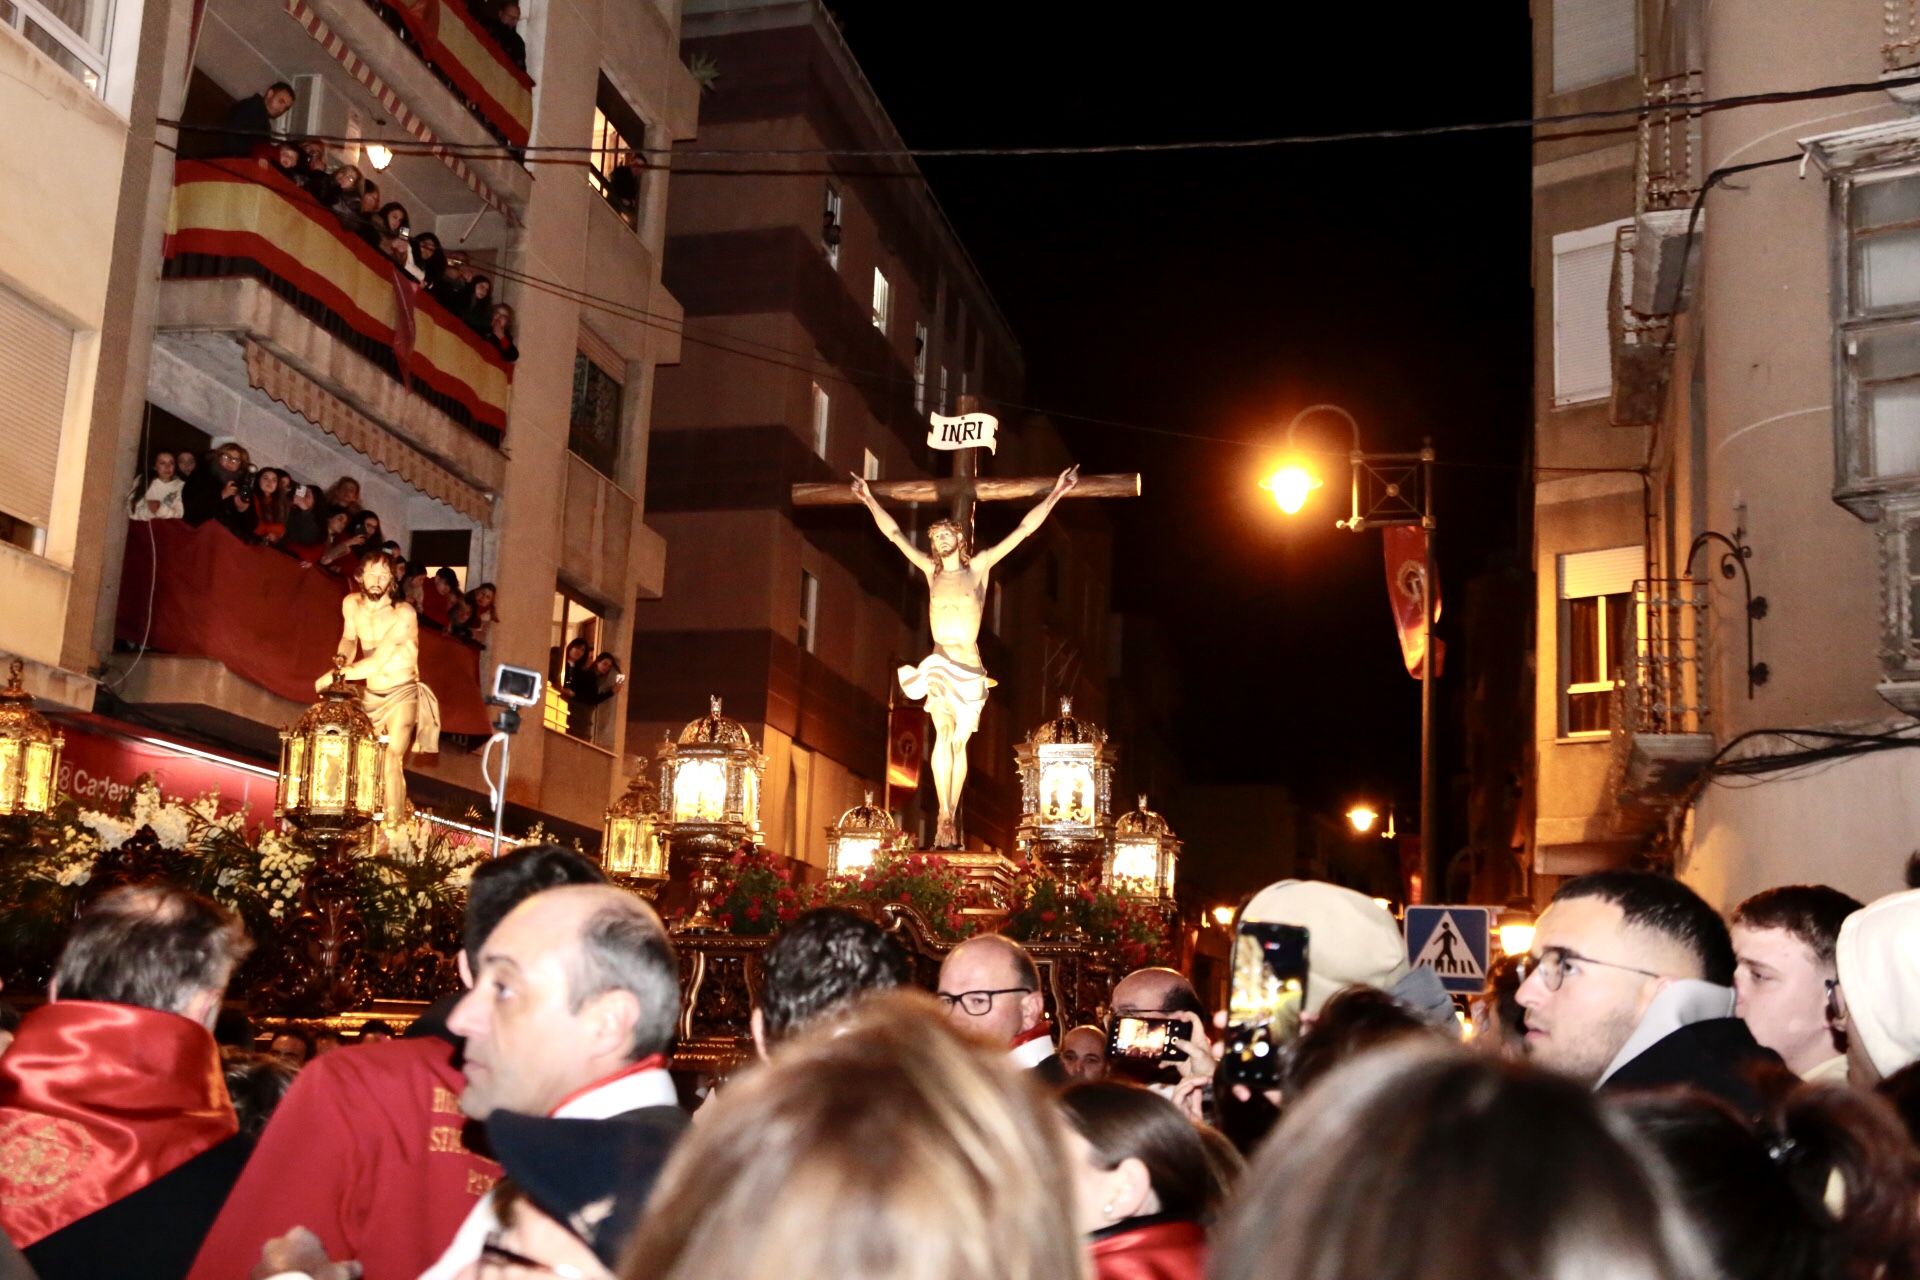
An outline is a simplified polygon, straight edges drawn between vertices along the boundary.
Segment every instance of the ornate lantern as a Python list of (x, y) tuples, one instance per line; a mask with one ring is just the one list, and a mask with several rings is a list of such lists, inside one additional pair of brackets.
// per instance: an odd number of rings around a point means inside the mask
[(53, 806), (58, 785), (60, 759), (65, 741), (34, 708), (33, 698), (23, 688), (24, 661), (16, 657), (11, 661), (10, 684), (0, 692), (0, 816), (45, 815)]
[(1106, 857), (1111, 836), (1111, 786), (1115, 755), (1102, 728), (1073, 716), (1071, 698), (1061, 698), (1059, 717), (1037, 727), (1015, 750), (1022, 791), (1022, 814), (1015, 843), (1063, 880), (1076, 885), (1096, 878)]
[(284, 965), (264, 982), (259, 993), (265, 1001), (292, 1016), (326, 1016), (340, 1013), (364, 1003), (370, 992), (362, 954), (365, 931), (358, 911), (354, 872), (346, 857), (346, 847), (357, 831), (385, 815), (384, 770), (387, 741), (363, 710), (359, 693), (345, 682), (342, 659), (335, 657), (332, 682), (294, 725), (283, 731), (275, 813), (314, 838), (317, 848), (314, 863), (304, 876), (301, 894), (281, 933)]
[(602, 850), (603, 867), (611, 877), (651, 899), (668, 876), (668, 847), (661, 822), (658, 789), (648, 775), (651, 762), (637, 770), (625, 792), (606, 811)]
[(741, 843), (760, 844), (759, 800), (765, 761), (742, 725), (723, 714), (721, 698), (711, 697), (709, 714), (686, 725), (673, 743), (665, 745), (658, 759), (660, 804), (666, 842), (672, 851), (695, 859), (694, 909), (680, 927), (683, 932), (714, 930), (711, 900), (718, 887), (717, 872), (723, 860)]
[(871, 867), (878, 857), (901, 844), (903, 834), (890, 812), (873, 804), (874, 792), (868, 791), (862, 804), (851, 807), (843, 813), (837, 822), (826, 829), (829, 876), (857, 873)]
[(1181, 844), (1164, 817), (1148, 808), (1147, 797), (1141, 794), (1137, 809), (1115, 820), (1110, 852), (1104, 870), (1104, 882), (1119, 894), (1169, 905), (1173, 903), (1177, 862)]
[(333, 681), (293, 726), (281, 733), (281, 755), (275, 813), (301, 829), (318, 833), (346, 833), (385, 816), (384, 764), (387, 741), (362, 709), (360, 695), (344, 681), (341, 661), (336, 657)]

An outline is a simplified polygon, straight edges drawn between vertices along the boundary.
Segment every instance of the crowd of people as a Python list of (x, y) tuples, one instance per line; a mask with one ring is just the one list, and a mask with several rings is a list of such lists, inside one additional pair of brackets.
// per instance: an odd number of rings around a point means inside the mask
[(605, 651), (595, 654), (589, 641), (583, 637), (574, 637), (560, 655), (557, 674), (551, 672), (553, 689), (567, 705), (566, 732), (572, 736), (591, 739), (594, 735), (594, 710), (613, 697), (626, 679), (616, 655)]
[(282, 177), (335, 217), (347, 232), (364, 241), (508, 362), (517, 361), (513, 308), (496, 298), (493, 280), (467, 261), (449, 256), (435, 233), (413, 231), (405, 204), (383, 198), (379, 184), (354, 163), (332, 157), (326, 140), (276, 135), (275, 125), (295, 104), (295, 90), (279, 81), (260, 93), (237, 101), (200, 149), (207, 158), (247, 158)]
[(1279, 1041), (1272, 1078), (1249, 1085), (1193, 983), (1173, 968), (1139, 969), (1111, 988), (1109, 1016), (1165, 1020), (1177, 1052), (1138, 1057), (1093, 1025), (1055, 1036), (1042, 966), (1014, 939), (978, 935), (947, 952), (930, 992), (893, 934), (841, 907), (806, 912), (764, 949), (751, 989), (752, 1060), (717, 1081), (671, 1070), (682, 974), (670, 934), (652, 908), (576, 853), (551, 845), (517, 849), (474, 872), (458, 962), (468, 989), (433, 1006), (398, 1038), (369, 1024), (360, 1043), (312, 1053), (311, 1036), (283, 1030), (268, 1055), (222, 1054), (211, 1031), (247, 941), (235, 917), (176, 888), (119, 887), (77, 918), (45, 1004), (26, 1014), (0, 1062), (0, 1185), (0, 1225), (25, 1256), (0, 1275), (267, 1278), (560, 1276), (580, 1280), (1382, 1280), (1911, 1280), (1920, 1274), (1920, 890), (1862, 905), (1824, 886), (1784, 886), (1741, 903), (1730, 925), (1681, 882), (1648, 872), (1602, 872), (1563, 883), (1504, 989), (1492, 983), (1468, 1021), (1408, 964), (1395, 919), (1367, 897), (1325, 882), (1281, 881), (1245, 904), (1242, 923), (1297, 925), (1309, 939), (1299, 1033)]
[(362, 506), (359, 482), (344, 476), (322, 489), (277, 467), (254, 467), (248, 449), (230, 438), (217, 438), (203, 458), (189, 450), (156, 450), (129, 497), (129, 515), (137, 521), (178, 519), (195, 526), (217, 523), (245, 542), (270, 547), (298, 560), (302, 568), (317, 569), (352, 580), (364, 555), (383, 550), (393, 563), (394, 598), (412, 604), (422, 624), (485, 647), (498, 620), (496, 585), (486, 581), (467, 589), (455, 567), (443, 566), (430, 572), (426, 565), (411, 565), (396, 541), (385, 537), (378, 514)]

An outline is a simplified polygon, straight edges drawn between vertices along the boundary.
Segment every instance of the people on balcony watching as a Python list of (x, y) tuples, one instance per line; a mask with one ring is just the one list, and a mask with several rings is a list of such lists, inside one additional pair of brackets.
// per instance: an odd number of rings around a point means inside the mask
[(594, 712), (598, 706), (612, 697), (624, 679), (615, 656), (608, 652), (603, 652), (579, 669), (567, 686), (568, 714), (567, 733), (584, 740), (593, 738)]
[(467, 594), (467, 601), (471, 611), (464, 634), (476, 643), (484, 647), (490, 642), (491, 631), (498, 618), (496, 607), (497, 589), (493, 583), (488, 582), (480, 584)]
[(289, 497), (285, 536), (281, 545), (286, 549), (300, 555), (304, 549), (322, 544), (325, 538), (325, 528), (315, 491), (310, 484), (294, 484)]
[(246, 450), (230, 437), (216, 441), (205, 466), (189, 476), (183, 489), (182, 497), (185, 520), (197, 525), (215, 518), (231, 525), (240, 524), (243, 515), (249, 517), (245, 528), (235, 530), (243, 536), (250, 532), (250, 490), (242, 500), (242, 490), (248, 487), (249, 460)]
[(293, 141), (281, 141), (271, 149), (269, 154), (261, 158), (260, 162), (288, 181), (299, 185), (304, 175), (304, 166), (298, 146)]
[(484, 336), (490, 332), (492, 308), (495, 304), (492, 297), (493, 287), (491, 279), (486, 275), (470, 272), (466, 303), (460, 314), (465, 323), (476, 333)]
[(130, 502), (130, 516), (136, 520), (174, 519), (183, 518), (182, 493), (184, 479), (177, 474), (174, 453), (167, 451), (154, 453), (151, 469), (140, 478)]
[(609, 192), (613, 205), (625, 215), (631, 224), (637, 219), (643, 178), (647, 165), (645, 158), (637, 151), (630, 151), (626, 153), (623, 161), (609, 177)]
[(338, 211), (343, 227), (377, 250), (381, 237), (379, 218), (382, 204), (378, 185), (370, 179), (363, 179), (351, 205)]
[(263, 92), (236, 101), (225, 113), (218, 127), (199, 150), (207, 158), (246, 157), (257, 146), (272, 139), (274, 122), (285, 116), (295, 103), (297, 94), (286, 82), (276, 82)]
[(327, 166), (326, 144), (316, 139), (303, 139), (299, 144), (301, 155), (301, 169), (297, 180), (304, 190), (322, 205), (330, 205), (333, 190), (331, 175)]
[(360, 189), (364, 180), (359, 169), (354, 164), (342, 164), (331, 172), (325, 194), (320, 200), (344, 218), (349, 215), (358, 215), (359, 207)]
[(329, 511), (336, 507), (350, 516), (357, 516), (361, 510), (361, 491), (358, 481), (350, 476), (343, 476), (325, 490), (322, 501)]
[[(305, 563), (301, 567), (310, 568), (319, 563), (324, 563), (326, 555), (337, 547), (341, 547), (352, 534), (350, 527), (351, 515), (345, 508), (331, 505), (326, 511), (323, 523), (323, 535), (321, 541), (312, 545), (300, 545), (293, 548)], [(339, 554), (344, 556), (351, 552), (350, 547)]]
[(381, 541), (378, 516), (370, 511), (363, 510), (350, 518), (348, 532), (340, 540), (326, 549), (317, 562), (324, 567), (339, 565), (338, 571), (352, 573), (363, 551), (379, 549)]
[(447, 261), (437, 235), (431, 232), (422, 232), (412, 237), (411, 244), (413, 266), (417, 276), (430, 292), (436, 292), (447, 269)]
[(420, 598), (416, 603), (416, 609), (423, 622), (442, 630), (449, 630), (452, 604), (461, 598), (458, 576), (451, 567), (443, 567), (422, 582)]
[(518, 0), (507, 0), (495, 9), (491, 18), (482, 18), (483, 24), (516, 65), (522, 69), (526, 67), (527, 57), (525, 43), (516, 29), (523, 15)]
[(252, 489), (251, 504), (254, 521), (251, 533), (253, 538), (267, 545), (278, 545), (285, 540), (291, 505), (291, 478), (289, 474), (276, 468), (263, 468), (256, 473)]
[(517, 361), (519, 353), (516, 345), (512, 326), (514, 315), (512, 306), (497, 302), (490, 313), (489, 329), (485, 336), (488, 341), (499, 353), (504, 360), (510, 363)]

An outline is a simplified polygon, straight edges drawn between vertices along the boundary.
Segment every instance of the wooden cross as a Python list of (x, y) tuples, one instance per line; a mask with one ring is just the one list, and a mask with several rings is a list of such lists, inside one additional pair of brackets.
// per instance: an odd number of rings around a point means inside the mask
[[(871, 481), (868, 490), (882, 504), (950, 504), (950, 517), (965, 532), (969, 547), (974, 545), (975, 510), (978, 503), (1044, 498), (1052, 489), (1057, 477), (981, 477), (978, 472), (980, 447), (956, 450), (952, 474), (946, 479)], [(1139, 497), (1142, 489), (1139, 473), (1081, 476), (1066, 499)], [(860, 504), (849, 483), (804, 483), (792, 485), (792, 501), (795, 508)], [(962, 395), (956, 401), (956, 410), (962, 416), (979, 411), (976, 397)]]

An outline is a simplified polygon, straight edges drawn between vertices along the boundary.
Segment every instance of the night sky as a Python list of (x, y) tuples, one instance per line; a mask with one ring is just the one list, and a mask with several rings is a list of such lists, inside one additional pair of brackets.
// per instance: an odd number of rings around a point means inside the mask
[[(1359, 417), (1366, 449), (1414, 449), (1431, 434), (1444, 469), (1436, 491), (1443, 599), (1458, 601), (1467, 579), (1516, 542), (1531, 381), (1528, 134), (1510, 131), (1441, 138), (1161, 156), (925, 160), (922, 167), (1022, 342), (1028, 362), (1028, 402), (1051, 410), (1087, 470), (1143, 472), (1144, 500), (1103, 504), (1116, 525), (1115, 607), (1162, 618), (1182, 655), (1182, 758), (1190, 781), (1284, 781), (1306, 804), (1334, 811), (1359, 791), (1417, 808), (1418, 687), (1401, 665), (1388, 611), (1380, 536), (1334, 530), (1347, 501), (1344, 458), (1328, 458), (1327, 488), (1301, 517), (1285, 520), (1256, 482), (1273, 467), (1285, 422), (1302, 406), (1330, 399)], [(1525, 5), (1289, 6), (1285, 24), (1248, 23), (1235, 8), (834, 0), (849, 43), (910, 146), (1062, 145), (1329, 132), (1524, 117), (1529, 113), (1529, 27)], [(1344, 454), (1345, 427), (1323, 416), (1305, 437)], [(1075, 421), (1070, 413), (1215, 439), (1185, 439)], [(1451, 672), (1465, 657), (1457, 628), (1441, 622)]]

